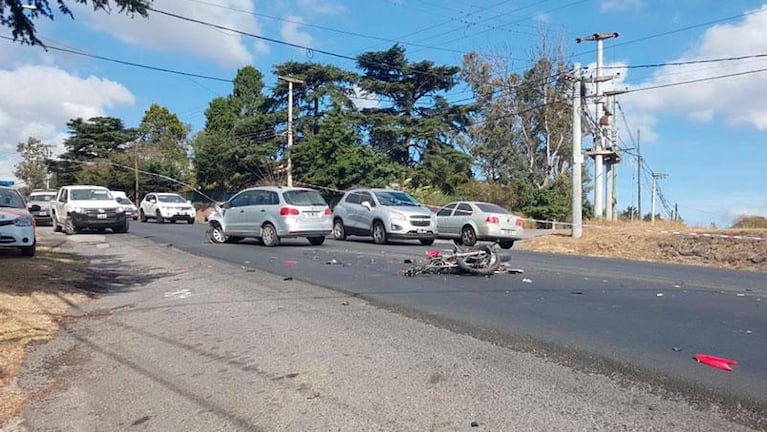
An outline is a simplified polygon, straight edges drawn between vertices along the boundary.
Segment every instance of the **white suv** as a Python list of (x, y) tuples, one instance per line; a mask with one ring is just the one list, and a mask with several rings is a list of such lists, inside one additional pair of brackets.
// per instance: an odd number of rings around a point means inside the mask
[(333, 211), (333, 234), (335, 239), (344, 240), (348, 235), (371, 236), (376, 244), (385, 244), (391, 239), (418, 239), (422, 245), (431, 245), (434, 241), (438, 234), (436, 218), (432, 211), (418, 203), (409, 195), (402, 191), (387, 189), (357, 189), (346, 192)]
[(196, 211), (192, 203), (176, 193), (148, 193), (141, 202), (139, 208), (139, 218), (141, 222), (145, 222), (149, 219), (154, 219), (159, 223), (164, 223), (165, 221), (174, 222), (181, 220), (185, 221), (190, 224), (195, 223)]

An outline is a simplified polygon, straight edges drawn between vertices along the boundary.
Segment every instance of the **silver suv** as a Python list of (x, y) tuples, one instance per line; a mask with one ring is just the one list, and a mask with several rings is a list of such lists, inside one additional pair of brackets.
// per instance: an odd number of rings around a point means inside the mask
[(265, 246), (277, 246), (282, 238), (306, 237), (311, 245), (321, 245), (332, 228), (331, 211), (323, 197), (314, 189), (291, 187), (267, 186), (250, 188), (241, 191), (215, 210), (208, 220), (209, 225), (208, 236), (213, 243), (235, 242), (247, 237), (260, 238)]
[(333, 234), (335, 239), (342, 240), (350, 235), (371, 236), (376, 244), (385, 244), (391, 239), (417, 239), (424, 245), (431, 245), (438, 234), (435, 215), (427, 208), (421, 205), (405, 192), (388, 189), (357, 189), (346, 192), (333, 211)]

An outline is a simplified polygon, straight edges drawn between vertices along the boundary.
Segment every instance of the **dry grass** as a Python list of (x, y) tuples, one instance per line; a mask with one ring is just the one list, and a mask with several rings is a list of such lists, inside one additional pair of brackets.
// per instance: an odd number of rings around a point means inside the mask
[(66, 315), (71, 306), (87, 299), (86, 295), (76, 291), (73, 286), (83, 278), (81, 270), (84, 263), (78, 258), (59, 249), (53, 242), (53, 237), (41, 236), (38, 240), (38, 252), (36, 257), (31, 259), (17, 256), (14, 251), (0, 251), (0, 260), (2, 264), (2, 280), (0, 289), (0, 422), (11, 417), (19, 412), (26, 397), (16, 386), (16, 380), (19, 375), (22, 363), (28, 351), (34, 343), (49, 340), (57, 333), (59, 319)]

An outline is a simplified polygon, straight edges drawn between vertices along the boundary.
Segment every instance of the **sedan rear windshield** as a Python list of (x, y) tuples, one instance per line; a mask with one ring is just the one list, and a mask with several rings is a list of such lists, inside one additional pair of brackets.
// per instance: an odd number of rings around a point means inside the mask
[(288, 191), (283, 194), (286, 203), (299, 206), (325, 206), (327, 204), (321, 195), (317, 191), (311, 190), (294, 190), (292, 191)]
[(484, 213), (491, 213), (510, 214), (510, 212), (504, 208), (499, 206), (495, 204), (487, 203), (476, 203), (477, 207)]

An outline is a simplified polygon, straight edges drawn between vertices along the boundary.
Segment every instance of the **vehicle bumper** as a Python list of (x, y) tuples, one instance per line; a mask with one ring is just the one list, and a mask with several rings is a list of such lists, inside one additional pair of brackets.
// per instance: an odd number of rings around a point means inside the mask
[(196, 215), (196, 211), (190, 210), (178, 210), (173, 209), (169, 210), (161, 210), (160, 213), (163, 218), (171, 221), (195, 219)]
[(413, 231), (407, 232), (393, 232), (387, 233), (387, 237), (394, 239), (433, 239), (437, 238), (437, 233), (432, 231), (423, 232)]
[(126, 223), (126, 217), (125, 213), (109, 214), (103, 214), (105, 217), (98, 217), (101, 215), (94, 215), (78, 213), (71, 213), (70, 216), (71, 217), (73, 226), (77, 228), (95, 228), (120, 226)]
[(503, 229), (498, 228), (494, 229), (487, 229), (486, 231), (477, 233), (477, 238), (480, 240), (519, 240), (523, 238), (523, 229)]
[(20, 227), (13, 225), (15, 226), (0, 226), (0, 247), (20, 247), (31, 246), (35, 244), (35, 234), (34, 227)]
[(52, 218), (50, 214), (46, 213), (45, 215), (32, 213), (33, 217), (34, 218), (37, 225), (51, 225), (52, 223)]

